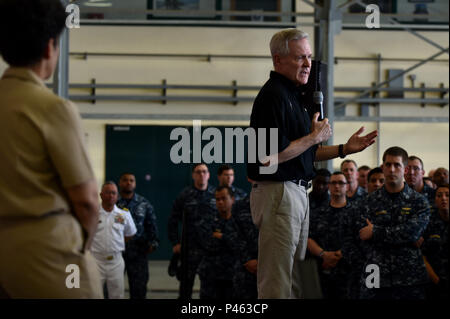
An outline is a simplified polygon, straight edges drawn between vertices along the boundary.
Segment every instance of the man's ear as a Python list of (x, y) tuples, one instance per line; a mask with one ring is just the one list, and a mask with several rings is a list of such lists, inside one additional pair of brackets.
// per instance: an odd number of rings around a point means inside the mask
[(54, 48), (54, 39), (50, 38), (52, 39), (49, 39), (45, 47), (43, 54), (43, 58), (47, 60), (51, 58)]
[(280, 55), (278, 54), (274, 54), (272, 58), (273, 60), (273, 64), (274, 66), (278, 66), (280, 63)]
[(409, 166), (405, 166), (404, 171), (404, 175), (407, 175), (409, 171)]

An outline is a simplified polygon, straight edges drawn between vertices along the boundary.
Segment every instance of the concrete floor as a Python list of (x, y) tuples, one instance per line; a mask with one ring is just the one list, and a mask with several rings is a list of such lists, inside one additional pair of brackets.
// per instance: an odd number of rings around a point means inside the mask
[[(149, 281), (147, 285), (147, 299), (174, 299), (178, 298), (179, 281), (174, 277), (169, 277), (168, 272), (169, 260), (162, 260), (158, 261), (149, 261)], [(199, 299), (199, 294), (200, 282), (197, 275), (194, 285), (192, 299)], [(125, 274), (125, 298), (129, 298), (128, 279)]]

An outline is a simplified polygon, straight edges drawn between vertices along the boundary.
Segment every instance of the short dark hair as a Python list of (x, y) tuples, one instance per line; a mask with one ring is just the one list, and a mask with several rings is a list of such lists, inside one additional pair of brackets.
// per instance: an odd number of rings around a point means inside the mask
[(317, 176), (330, 177), (331, 175), (331, 174), (329, 170), (324, 168), (322, 168), (317, 170), (316, 171), (316, 178)]
[(408, 161), (418, 160), (421, 164), (422, 168), (422, 170), (424, 170), (424, 166), (423, 161), (418, 157), (413, 155), (408, 157)]
[(382, 173), (383, 175), (383, 171), (380, 167), (376, 167), (369, 171), (367, 178), (369, 182), (370, 181), (370, 177), (374, 174), (377, 174)]
[(12, 66), (26, 67), (31, 66), (37, 63), (42, 59), (49, 40), (54, 38), (56, 47), (58, 39), (64, 28), (67, 15), (61, 1), (57, 0), (0, 0), (0, 52), (5, 62)]
[(123, 176), (126, 175), (131, 175), (135, 177), (135, 174), (128, 171), (126, 172), (124, 172), (120, 174), (119, 180), (122, 179)]
[(229, 197), (234, 197), (234, 193), (231, 187), (224, 185), (222, 186), (218, 186), (215, 191), (215, 192), (219, 192), (223, 190), (223, 189), (227, 189), (228, 193), (231, 196)]
[(336, 171), (332, 173), (331, 176), (340, 175), (344, 175), (344, 177), (345, 177), (344, 173), (341, 171)]
[(383, 162), (385, 162), (387, 156), (400, 156), (402, 157), (402, 161), (405, 167), (408, 165), (408, 153), (403, 148), (396, 146), (394, 146), (389, 148), (384, 152), (383, 157)]
[(441, 188), (445, 188), (449, 189), (449, 185), (450, 184), (444, 183), (437, 185), (436, 189), (436, 193), (438, 189)]
[(200, 163), (195, 163), (192, 168), (192, 174), (198, 166), (203, 165), (204, 165), (208, 168), (206, 164), (202, 162)]
[(218, 176), (222, 175), (223, 172), (229, 170), (233, 170), (234, 172), (234, 170), (231, 166), (227, 164), (224, 164), (220, 166), (218, 170)]
[(358, 168), (358, 173), (360, 170), (364, 170), (369, 171), (370, 169), (370, 167), (366, 165), (363, 165)]

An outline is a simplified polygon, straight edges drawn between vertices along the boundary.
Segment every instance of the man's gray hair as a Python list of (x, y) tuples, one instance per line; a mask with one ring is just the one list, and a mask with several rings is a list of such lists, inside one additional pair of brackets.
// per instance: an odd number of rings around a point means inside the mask
[(270, 42), (270, 49), (272, 57), (276, 54), (283, 55), (289, 55), (289, 48), (288, 43), (292, 40), (299, 40), (304, 38), (308, 38), (308, 34), (300, 30), (293, 28), (289, 28), (280, 31), (274, 34)]
[(102, 189), (107, 185), (113, 185), (117, 187), (117, 184), (113, 181), (109, 180), (111, 181), (107, 181), (104, 183), (103, 184), (101, 189)]
[(344, 160), (341, 164), (340, 167), (342, 172), (343, 165), (346, 163), (353, 163), (356, 169), (358, 169), (358, 165), (357, 164), (354, 160), (350, 159), (346, 159), (348, 160)]

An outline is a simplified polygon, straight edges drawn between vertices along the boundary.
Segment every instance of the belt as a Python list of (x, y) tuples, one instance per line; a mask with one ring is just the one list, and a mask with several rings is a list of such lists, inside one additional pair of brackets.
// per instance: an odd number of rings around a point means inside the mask
[(309, 189), (311, 186), (311, 181), (308, 182), (302, 179), (294, 179), (289, 181), (291, 182), (298, 185), (305, 187), (307, 189)]
[(119, 253), (112, 253), (112, 255), (106, 255), (98, 253), (93, 252), (93, 254), (97, 259), (101, 260), (105, 260), (110, 261), (115, 259), (119, 256), (117, 255), (122, 255)]

